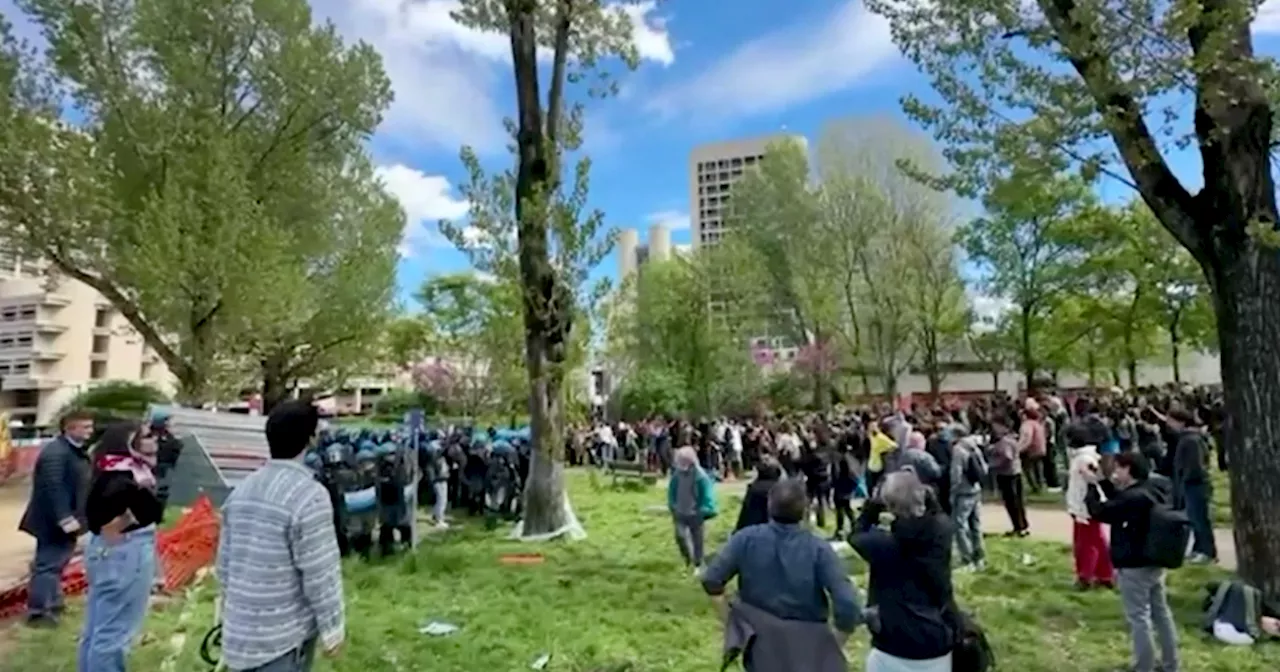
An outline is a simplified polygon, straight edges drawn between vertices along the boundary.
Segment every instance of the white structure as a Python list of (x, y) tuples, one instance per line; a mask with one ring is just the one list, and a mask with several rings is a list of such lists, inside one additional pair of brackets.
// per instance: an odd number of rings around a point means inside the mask
[(665, 225), (655, 224), (649, 228), (647, 242), (641, 243), (639, 239), (639, 231), (635, 229), (623, 229), (618, 233), (617, 250), (619, 259), (618, 276), (619, 283), (624, 281), (650, 261), (664, 261), (671, 258), (672, 248), (670, 232)]
[(769, 145), (786, 140), (797, 142), (807, 149), (807, 141), (802, 135), (779, 134), (765, 137), (734, 140), (701, 145), (692, 150), (689, 161), (690, 191), (690, 214), (693, 246), (716, 244), (721, 239), (726, 229), (727, 206), (732, 185), (743, 176), (744, 171), (757, 164), (763, 157)]
[(8, 412), (13, 420), (37, 427), (54, 423), (57, 412), (80, 391), (94, 384), (109, 380), (124, 380), (149, 383), (171, 395), (176, 382), (161, 359), (102, 295), (82, 282), (45, 274), (40, 265), (0, 251), (0, 410)]

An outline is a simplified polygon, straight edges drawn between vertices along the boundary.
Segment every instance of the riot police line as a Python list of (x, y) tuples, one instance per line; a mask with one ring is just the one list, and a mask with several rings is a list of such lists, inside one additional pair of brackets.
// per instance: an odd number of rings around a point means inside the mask
[[(316, 444), (304, 459), (330, 494), (340, 552), (345, 557), (353, 553), (370, 559), (376, 546), (383, 557), (410, 546), (414, 517), (415, 487), (417, 506), (443, 512), (434, 505), (442, 493), (453, 511), (463, 510), (472, 516), (483, 516), (490, 526), (519, 517), (524, 485), (529, 472), (530, 448), (528, 430), (477, 430), (470, 427), (415, 430), (403, 427), (395, 430), (336, 428), (322, 431)], [(442, 519), (434, 521), (443, 527)]]

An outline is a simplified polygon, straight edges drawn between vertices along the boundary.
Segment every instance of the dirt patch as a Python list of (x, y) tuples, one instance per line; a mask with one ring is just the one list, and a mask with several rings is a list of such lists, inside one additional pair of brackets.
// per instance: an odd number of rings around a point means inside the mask
[(34, 539), (17, 529), (28, 500), (29, 488), (26, 483), (0, 485), (0, 591), (22, 580), (27, 574), (35, 544)]

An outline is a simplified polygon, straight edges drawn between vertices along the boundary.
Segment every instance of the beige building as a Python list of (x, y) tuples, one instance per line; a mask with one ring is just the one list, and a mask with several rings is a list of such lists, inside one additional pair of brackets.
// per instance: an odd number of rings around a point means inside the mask
[(732, 185), (749, 169), (761, 160), (770, 144), (786, 140), (798, 142), (807, 148), (807, 141), (803, 136), (784, 134), (735, 140), (699, 145), (692, 150), (689, 161), (690, 189), (690, 213), (693, 247), (718, 243), (726, 230), (727, 206)]
[(639, 243), (639, 231), (635, 229), (624, 229), (619, 232), (617, 247), (619, 258), (618, 281), (622, 282), (651, 260), (662, 261), (670, 259), (673, 251), (670, 230), (665, 226), (656, 224), (649, 227), (646, 243)]
[(94, 289), (78, 281), (43, 274), (40, 265), (0, 252), (0, 410), (28, 426), (53, 424), (59, 410), (79, 392), (101, 381), (126, 380), (149, 383), (170, 394), (175, 383), (166, 366), (111, 304)]

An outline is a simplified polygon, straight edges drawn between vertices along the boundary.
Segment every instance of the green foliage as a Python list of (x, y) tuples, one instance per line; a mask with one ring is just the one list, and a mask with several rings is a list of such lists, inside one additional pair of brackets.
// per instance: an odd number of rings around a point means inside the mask
[(617, 393), (620, 399), (620, 411), (623, 418), (632, 419), (640, 419), (655, 416), (660, 416), (673, 418), (685, 416), (691, 409), (685, 383), (681, 376), (672, 371), (663, 369), (639, 369), (628, 376)]
[(467, 416), (475, 416), (485, 413), (504, 413), (527, 407), (528, 385), (525, 376), (523, 354), (523, 332), (520, 315), (520, 288), (509, 279), (484, 277), (471, 271), (432, 276), (425, 281), (416, 296), (423, 309), (422, 321), (435, 326), (435, 355), (446, 359), (459, 375), (452, 399), (440, 399), (452, 412)]
[[(50, 45), (46, 61), (28, 59), (24, 65), (28, 80), (45, 83), (45, 97), (27, 96), (8, 109), (0, 142), (0, 217), (12, 224), (0, 231), (0, 243), (51, 262), (57, 271), (91, 285), (108, 298), (158, 353), (178, 379), (183, 398), (201, 400), (219, 371), (265, 355), (286, 360), (285, 368), (306, 369), (319, 351), (348, 332), (325, 310), (332, 304), (352, 305), (341, 295), (315, 296), (352, 283), (374, 297), (382, 288), (391, 206), (373, 185), (363, 148), (392, 96), (379, 56), (368, 44), (345, 45), (331, 24), (314, 25), (305, 0), (223, 0), (212, 4), (114, 0), (90, 5), (49, 0), (25, 0), (19, 3)], [(55, 123), (58, 98), (64, 91), (85, 116), (77, 128)], [(369, 244), (344, 257), (342, 247), (363, 234)], [(311, 343), (296, 335), (314, 328), (332, 340)]]
[(73, 410), (88, 410), (105, 417), (142, 419), (152, 404), (168, 404), (172, 402), (164, 392), (150, 385), (128, 381), (113, 380), (101, 383), (88, 388), (74, 396), (59, 412), (59, 417)]
[(379, 396), (374, 405), (374, 413), (377, 418), (384, 418), (396, 423), (401, 423), (405, 414), (413, 409), (422, 409), (428, 417), (437, 415), (442, 409), (438, 400), (420, 392), (412, 390), (392, 389)]
[[(624, 413), (635, 419), (651, 412), (709, 414), (725, 411), (724, 405), (741, 403), (734, 395), (744, 390), (745, 378), (756, 369), (750, 359), (743, 324), (712, 313), (709, 302), (719, 280), (708, 260), (713, 251), (701, 250), (691, 257), (649, 262), (625, 283), (615, 297), (607, 318), (608, 357), (622, 369)], [(683, 408), (672, 409), (673, 398), (682, 400)]]

